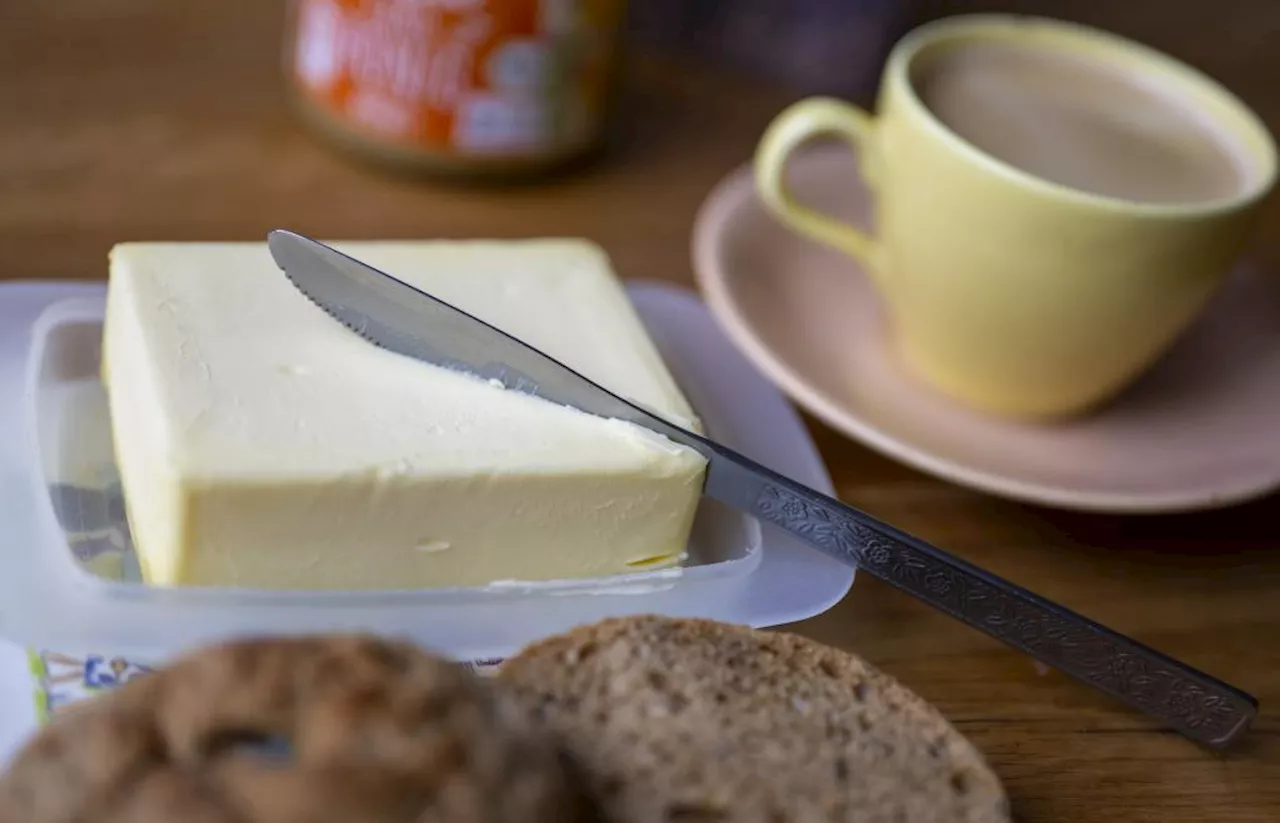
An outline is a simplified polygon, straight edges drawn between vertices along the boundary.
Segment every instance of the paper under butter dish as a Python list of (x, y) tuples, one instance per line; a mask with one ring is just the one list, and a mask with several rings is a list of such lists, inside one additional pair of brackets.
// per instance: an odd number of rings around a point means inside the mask
[[(0, 427), (23, 436), (0, 439), (0, 511), (8, 527), (0, 542), (0, 635), (34, 652), (42, 706), (101, 688), (194, 645), (240, 634), (332, 631), (355, 628), (408, 637), (464, 661), (491, 661), (532, 640), (605, 616), (646, 612), (705, 617), (760, 626), (796, 621), (826, 610), (847, 591), (854, 573), (775, 530), (710, 503), (701, 504), (683, 570), (642, 572), (625, 578), (427, 590), (302, 592), (219, 588), (155, 588), (131, 581), (131, 562), (98, 374), (105, 290), (99, 283), (15, 284), (0, 287)], [(717, 331), (700, 301), (680, 289), (648, 284), (630, 286), (629, 297), (663, 359), (711, 435), (776, 469), (820, 489), (831, 489), (821, 463), (797, 415)], [(116, 582), (86, 571), (86, 565), (126, 578)]]

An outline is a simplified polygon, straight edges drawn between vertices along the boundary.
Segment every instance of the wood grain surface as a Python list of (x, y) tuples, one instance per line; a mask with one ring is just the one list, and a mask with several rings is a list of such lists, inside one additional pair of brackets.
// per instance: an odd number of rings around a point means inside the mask
[[(285, 226), (326, 238), (583, 235), (603, 243), (624, 275), (690, 283), (689, 240), (692, 216), (712, 184), (746, 159), (769, 116), (794, 96), (713, 68), (640, 59), (633, 62), (624, 123), (607, 157), (578, 174), (536, 185), (502, 189), (463, 188), (403, 180), (370, 171), (314, 142), (294, 124), (277, 77), (282, 6), (261, 0), (191, 3), (168, 0), (8, 0), (0, 14), (0, 271), (5, 279), (103, 277), (108, 247), (123, 240), (258, 239), (271, 227)], [(894, 464), (811, 422), (843, 499), (1253, 692), (1264, 706), (1252, 736), (1231, 754), (1209, 753), (864, 576), (844, 603), (797, 629), (821, 640), (858, 651), (936, 703), (985, 750), (1008, 786), (1018, 819), (1028, 821), (1280, 821), (1280, 498), (1206, 515), (1133, 519), (1074, 515), (1008, 503), (961, 489)], [(1280, 3), (1225, 2), (1096, 5), (1060, 2), (1057, 7), (1179, 53), (1233, 85), (1280, 132)], [(1280, 213), (1273, 203), (1253, 253), (1280, 272)], [(1253, 20), (1219, 18), (1215, 8), (1261, 9)]]

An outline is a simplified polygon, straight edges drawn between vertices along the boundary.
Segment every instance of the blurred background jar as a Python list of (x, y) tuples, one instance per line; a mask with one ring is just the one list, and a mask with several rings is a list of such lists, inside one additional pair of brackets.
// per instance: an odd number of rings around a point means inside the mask
[(626, 0), (292, 0), (286, 29), (285, 70), (291, 93), (304, 121), (324, 137), (364, 157), (407, 170), (486, 178), (501, 178), (543, 173), (590, 153), (602, 140), (618, 63), (620, 34), (625, 16)]

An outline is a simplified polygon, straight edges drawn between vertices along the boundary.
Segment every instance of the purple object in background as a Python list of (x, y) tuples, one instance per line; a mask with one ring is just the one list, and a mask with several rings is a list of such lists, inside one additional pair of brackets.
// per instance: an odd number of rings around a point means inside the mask
[(874, 96), (881, 68), (890, 46), (913, 24), (920, 0), (702, 0), (643, 0), (631, 3), (630, 32), (634, 42), (702, 56), (792, 88), (798, 92), (836, 94), (868, 104)]

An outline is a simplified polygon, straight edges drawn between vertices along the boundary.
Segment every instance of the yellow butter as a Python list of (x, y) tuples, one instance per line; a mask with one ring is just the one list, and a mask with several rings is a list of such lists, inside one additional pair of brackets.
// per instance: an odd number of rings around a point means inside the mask
[[(592, 416), (379, 349), (340, 326), (293, 289), (261, 243), (180, 244), (138, 243), (113, 248), (103, 353), (115, 446), (136, 550), (148, 582), (161, 585), (223, 585), (309, 589), (471, 586), (497, 581), (594, 577), (679, 564), (706, 471), (702, 456), (633, 425)], [(601, 250), (583, 240), (582, 241), (348, 242), (334, 245), (527, 341), (609, 388), (685, 425), (698, 426), (693, 412), (658, 355)]]

